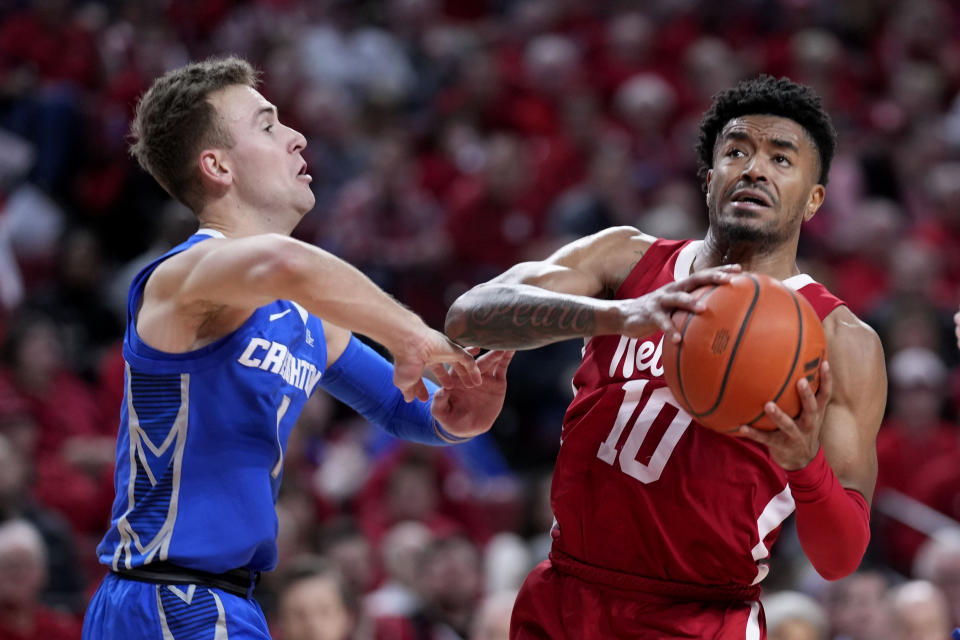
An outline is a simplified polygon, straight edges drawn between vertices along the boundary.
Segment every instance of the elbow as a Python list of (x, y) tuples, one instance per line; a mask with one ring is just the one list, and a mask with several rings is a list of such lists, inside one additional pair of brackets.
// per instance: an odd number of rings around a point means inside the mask
[[(483, 283), (476, 286), (459, 296), (450, 307), (446, 316), (444, 330), (447, 336), (454, 341), (459, 341), (471, 332), (471, 324), (479, 323), (484, 325), (483, 318), (489, 319), (490, 315), (487, 309), (491, 300), (490, 293), (497, 291), (496, 286), (488, 283)], [(478, 344), (477, 346), (493, 347)]]
[[(853, 536), (840, 536), (830, 545), (822, 544), (816, 549), (805, 547), (805, 551), (813, 567), (822, 578), (829, 581), (835, 581), (846, 577), (858, 570), (865, 554), (869, 541), (869, 531)], [(805, 541), (801, 540), (802, 547)]]
[(815, 571), (824, 579), (831, 582), (840, 580), (854, 573), (859, 567), (860, 561), (844, 566), (839, 566), (821, 567), (814, 565)]
[(455, 341), (466, 333), (467, 325), (467, 314), (465, 306), (462, 301), (464, 296), (460, 296), (451, 306), (446, 315), (444, 326), (444, 331), (449, 338)]

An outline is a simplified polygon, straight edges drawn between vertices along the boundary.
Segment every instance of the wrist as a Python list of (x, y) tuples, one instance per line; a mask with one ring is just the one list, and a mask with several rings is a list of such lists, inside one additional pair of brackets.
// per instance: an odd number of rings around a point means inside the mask
[(480, 434), (460, 435), (449, 431), (433, 416), (433, 425), (434, 433), (443, 441), (449, 444), (457, 444), (465, 442), (473, 438), (474, 436)]
[(788, 481), (795, 499), (805, 498), (809, 500), (815, 500), (827, 485), (829, 480), (834, 474), (827, 461), (821, 446), (812, 460), (800, 468), (786, 471)]
[(620, 305), (617, 301), (598, 301), (599, 303), (595, 315), (596, 321), (593, 332), (589, 337), (603, 335), (620, 335), (623, 331), (625, 315)]
[(377, 340), (393, 354), (394, 358), (406, 353), (419, 353), (430, 340), (430, 329), (419, 316), (403, 308), (394, 321), (390, 323), (390, 327), (386, 332), (382, 340)]

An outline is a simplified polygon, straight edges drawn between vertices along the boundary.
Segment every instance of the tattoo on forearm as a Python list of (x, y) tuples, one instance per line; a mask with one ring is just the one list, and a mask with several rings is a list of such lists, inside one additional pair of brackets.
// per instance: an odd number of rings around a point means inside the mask
[(596, 325), (596, 310), (586, 307), (581, 302), (557, 300), (524, 303), (516, 300), (497, 304), (481, 305), (466, 313), (466, 326), (457, 339), (465, 344), (479, 344), (489, 348), (511, 349), (536, 347), (559, 339), (591, 335)]

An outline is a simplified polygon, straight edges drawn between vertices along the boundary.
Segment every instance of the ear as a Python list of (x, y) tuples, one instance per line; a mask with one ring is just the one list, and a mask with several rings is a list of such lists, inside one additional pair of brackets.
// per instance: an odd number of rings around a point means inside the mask
[(706, 202), (708, 209), (711, 205), (712, 195), (710, 189), (712, 178), (712, 169), (708, 169), (706, 176), (705, 189), (705, 194)]
[(803, 215), (804, 222), (806, 222), (813, 218), (821, 206), (825, 198), (825, 187), (821, 184), (816, 184), (813, 187), (809, 196), (806, 208)]
[(211, 148), (202, 150), (199, 157), (198, 165), (202, 179), (206, 182), (210, 182), (219, 187), (228, 187), (232, 182), (233, 175), (230, 166), (229, 160), (222, 149)]

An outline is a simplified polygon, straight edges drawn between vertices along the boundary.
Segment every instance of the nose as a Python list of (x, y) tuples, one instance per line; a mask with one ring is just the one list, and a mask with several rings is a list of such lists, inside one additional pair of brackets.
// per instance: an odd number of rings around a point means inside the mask
[(307, 145), (307, 141), (304, 135), (298, 131), (293, 129), (289, 129), (293, 133), (291, 144), (291, 153), (297, 153), (303, 150)]
[(744, 165), (742, 173), (742, 177), (752, 182), (766, 182), (766, 164), (761, 155), (762, 154), (753, 154)]

